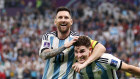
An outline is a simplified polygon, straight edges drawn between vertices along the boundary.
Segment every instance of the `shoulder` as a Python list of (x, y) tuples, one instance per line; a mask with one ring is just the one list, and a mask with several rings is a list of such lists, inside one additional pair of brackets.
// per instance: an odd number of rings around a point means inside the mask
[(114, 69), (120, 69), (122, 62), (121, 60), (114, 56), (110, 54), (104, 53), (99, 60), (96, 60), (101, 63), (103, 62), (108, 65), (110, 65), (108, 66)]
[(49, 36), (56, 36), (56, 31), (54, 31), (52, 32), (46, 33), (42, 35), (42, 39), (45, 40), (47, 40)]
[(105, 63), (106, 64), (110, 63), (111, 59), (115, 59), (114, 58), (111, 54), (105, 53), (97, 60), (97, 61), (101, 63)]
[(72, 36), (78, 36), (80, 35), (76, 32), (71, 31), (70, 34)]
[(101, 58), (112, 59), (117, 58), (111, 54), (107, 53), (104, 53), (101, 57)]

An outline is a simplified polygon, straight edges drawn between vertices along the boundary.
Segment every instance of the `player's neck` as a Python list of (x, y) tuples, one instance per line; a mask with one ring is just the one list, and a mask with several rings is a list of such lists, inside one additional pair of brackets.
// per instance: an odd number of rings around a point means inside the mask
[(64, 33), (58, 32), (58, 38), (61, 39), (65, 39), (69, 36), (70, 32), (70, 30), (66, 33)]

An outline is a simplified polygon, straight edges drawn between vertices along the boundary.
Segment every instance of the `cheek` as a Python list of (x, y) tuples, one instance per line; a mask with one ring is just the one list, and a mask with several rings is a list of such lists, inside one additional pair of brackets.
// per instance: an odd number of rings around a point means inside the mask
[(56, 20), (55, 23), (56, 27), (58, 24), (58, 22)]
[(77, 55), (75, 53), (75, 58), (77, 58)]
[(59, 24), (60, 23), (58, 19), (56, 23), (57, 24)]
[(90, 54), (86, 54), (84, 55), (86, 59), (90, 56)]
[(75, 55), (75, 59), (78, 59), (78, 55), (76, 53)]

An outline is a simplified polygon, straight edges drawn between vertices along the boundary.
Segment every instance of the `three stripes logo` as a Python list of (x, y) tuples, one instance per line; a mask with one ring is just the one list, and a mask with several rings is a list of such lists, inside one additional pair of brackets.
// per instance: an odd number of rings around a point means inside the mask
[(101, 58), (97, 60), (98, 62), (107, 64), (108, 63), (108, 59), (106, 58)]

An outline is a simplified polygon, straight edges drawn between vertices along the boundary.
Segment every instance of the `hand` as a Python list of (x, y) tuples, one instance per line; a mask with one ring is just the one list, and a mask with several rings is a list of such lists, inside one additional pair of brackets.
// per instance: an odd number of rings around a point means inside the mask
[(71, 46), (78, 40), (79, 36), (74, 36), (72, 40), (64, 45), (67, 49), (68, 48)]
[(85, 64), (81, 64), (77, 62), (73, 64), (72, 67), (76, 72), (80, 73), (80, 70), (84, 68), (85, 67), (87, 66)]

